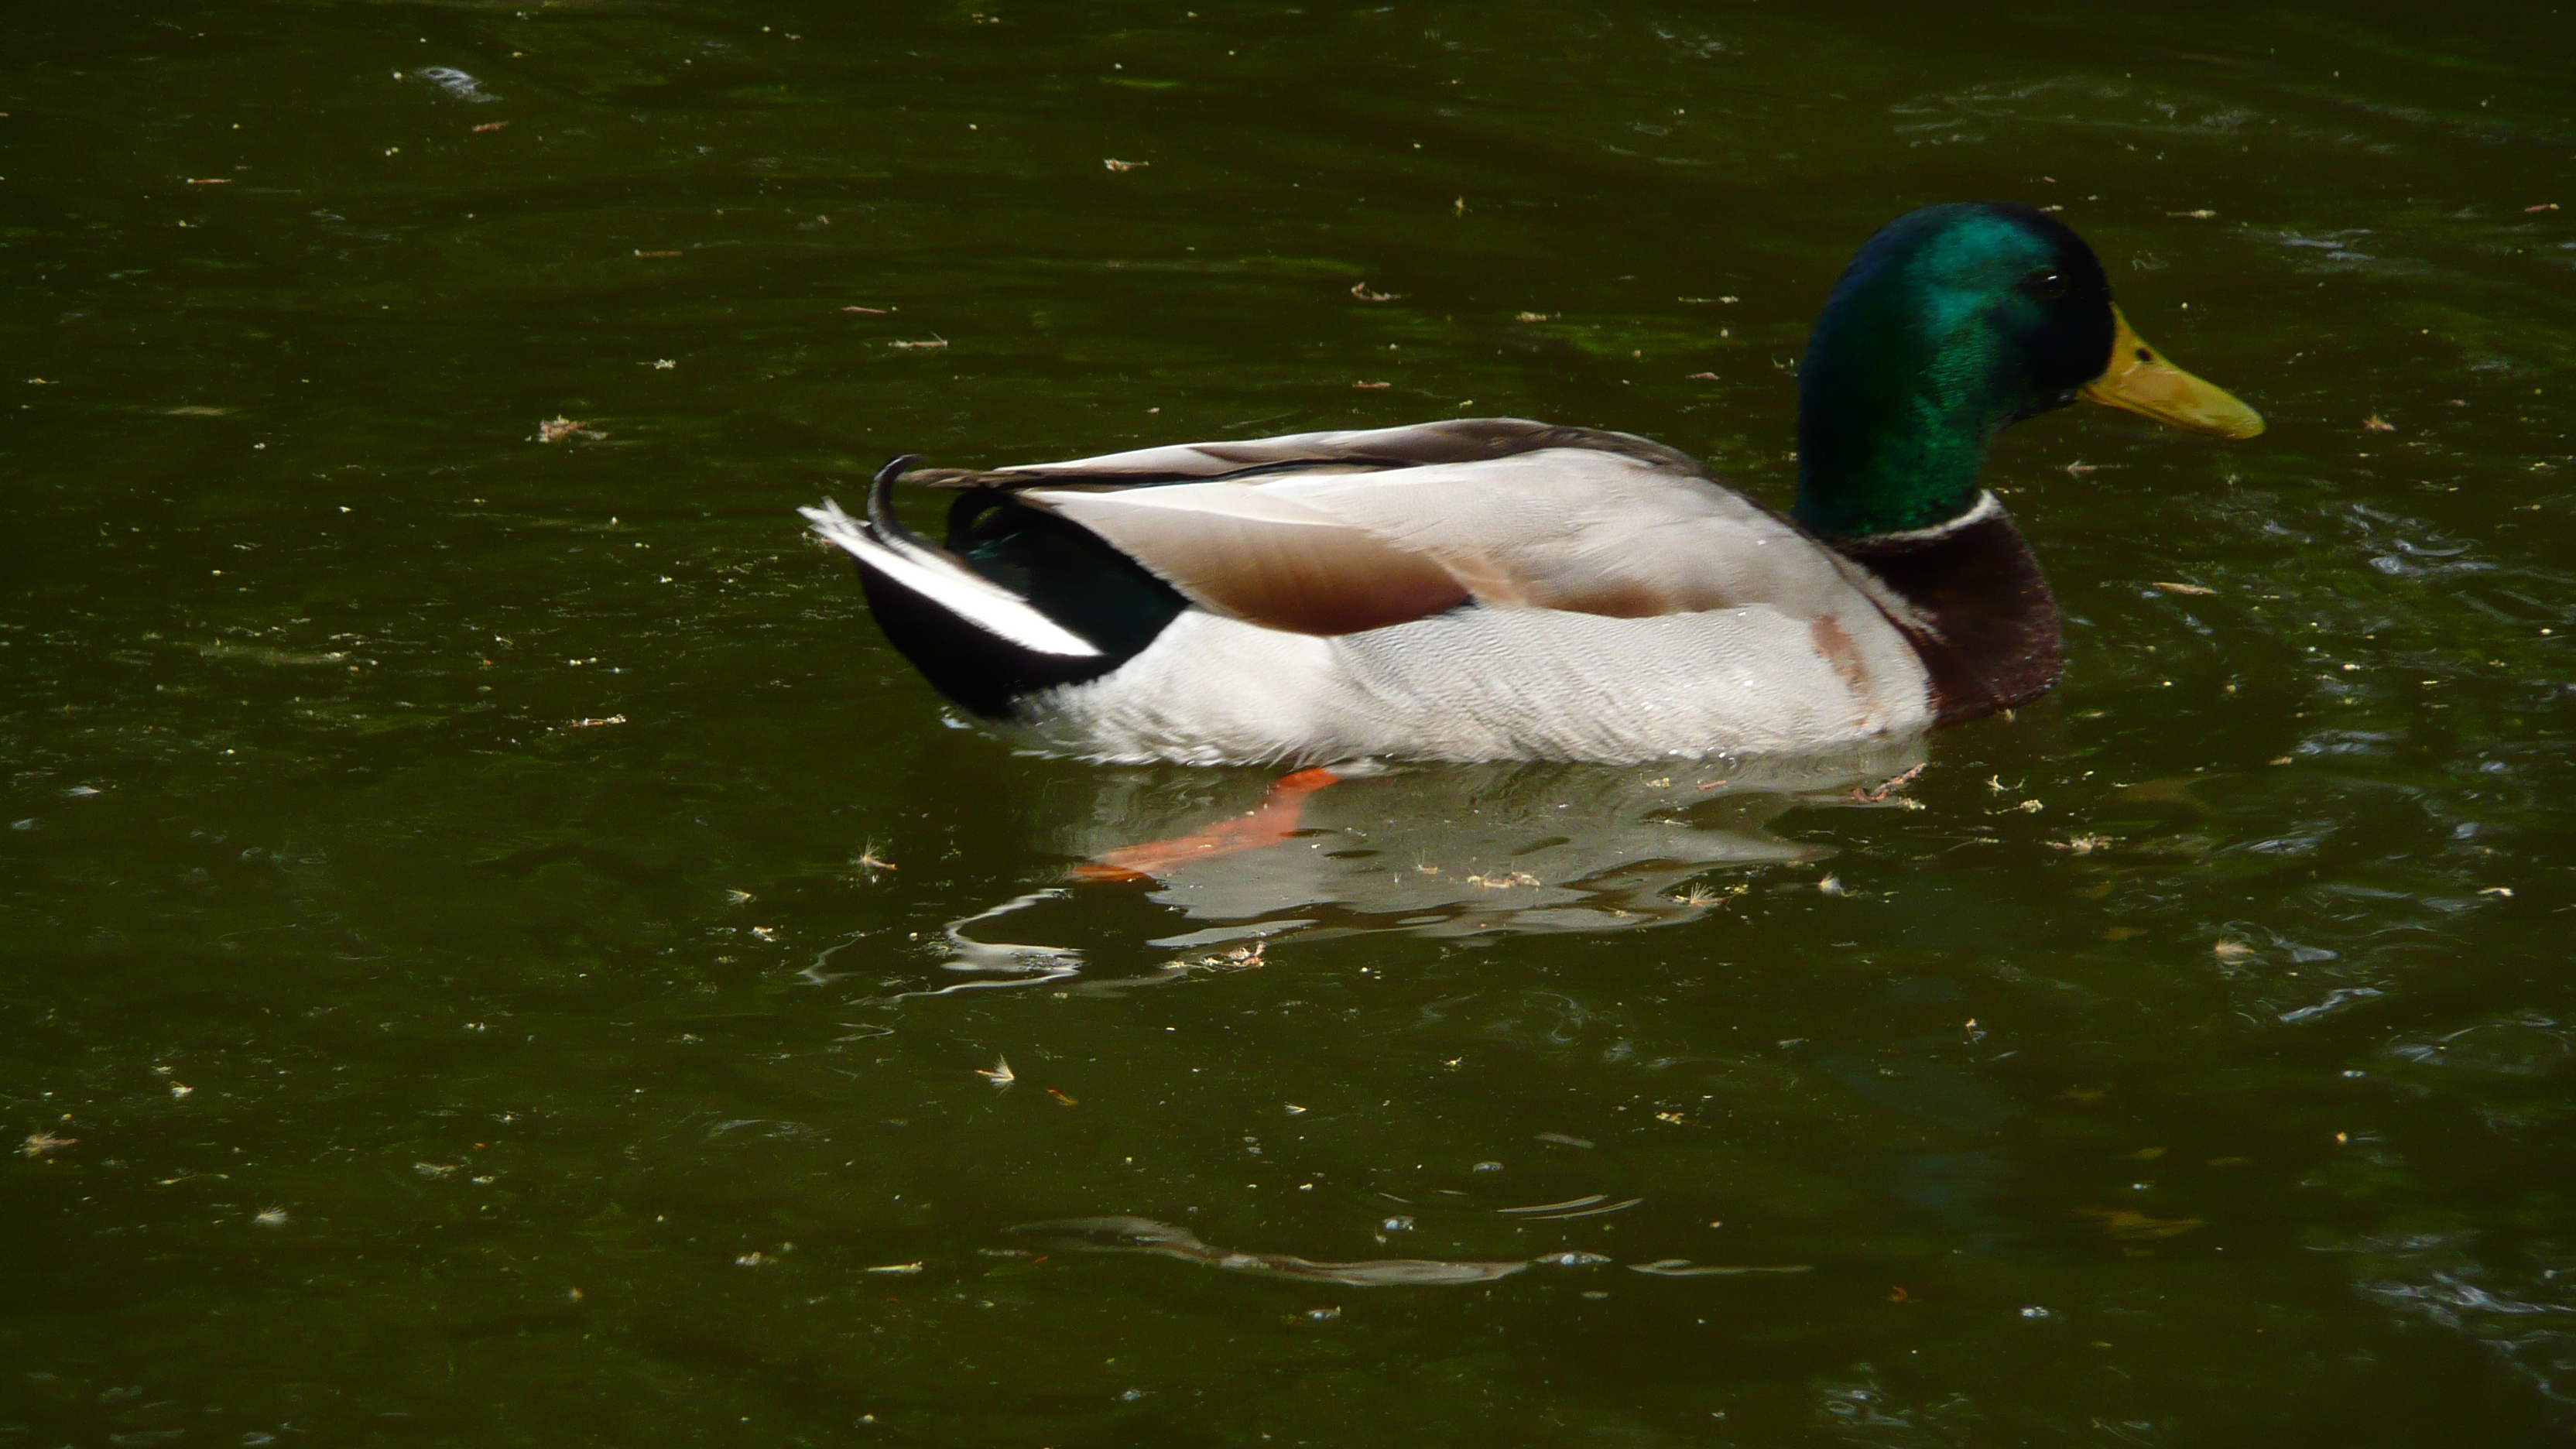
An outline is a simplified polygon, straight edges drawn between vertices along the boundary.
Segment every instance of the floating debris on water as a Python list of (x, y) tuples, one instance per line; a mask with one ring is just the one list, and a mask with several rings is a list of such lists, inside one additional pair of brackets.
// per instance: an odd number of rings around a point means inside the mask
[(1455, 1261), (1420, 1259), (1392, 1259), (1339, 1262), (1318, 1261), (1287, 1254), (1245, 1252), (1211, 1247), (1185, 1229), (1138, 1217), (1120, 1216), (1051, 1221), (1013, 1227), (1011, 1233), (1053, 1237), (1071, 1251), (1145, 1253), (1253, 1275), (1360, 1287), (1460, 1285), (1493, 1281), (1525, 1271), (1529, 1261)]
[(482, 89), (481, 82), (470, 74), (454, 67), (444, 66), (429, 66), (416, 69), (413, 74), (436, 85), (439, 89), (460, 100), (472, 103), (490, 103), (500, 98)]
[(2127, 1239), (2160, 1239), (2172, 1237), (2206, 1225), (2204, 1220), (2196, 1218), (2160, 1219), (2129, 1209), (2087, 1209), (2078, 1209), (2078, 1215), (2097, 1219), (2112, 1236)]
[[(1260, 941), (1249, 947), (1236, 947), (1223, 952), (1195, 958), (1182, 958), (1164, 963), (1160, 970), (1166, 973), (1183, 973), (1195, 970), (1216, 971), (1254, 969), (1265, 965), (1266, 941)], [(1291, 1106), (1288, 1110), (1293, 1115), (1306, 1111), (1303, 1107)]]
[(1494, 1212), (1561, 1212), (1570, 1207), (1591, 1207), (1597, 1201), (1610, 1201), (1610, 1195), (1601, 1190), (1591, 1196), (1571, 1196), (1565, 1201), (1540, 1201), (1527, 1207), (1497, 1207)]
[(1626, 1210), (1642, 1203), (1644, 1199), (1634, 1198), (1614, 1203), (1609, 1202), (1607, 1195), (1598, 1193), (1562, 1202), (1496, 1209), (1499, 1214), (1521, 1218), (1525, 1221), (1549, 1221), (1602, 1215)]
[(1631, 1271), (1661, 1277), (1699, 1277), (1765, 1274), (1798, 1274), (1812, 1271), (1812, 1265), (1757, 1265), (1739, 1266), (1717, 1265), (1697, 1265), (1686, 1259), (1664, 1259), (1649, 1263), (1627, 1265)]
[(348, 651), (294, 651), (258, 646), (223, 643), (198, 645), (200, 655), (207, 658), (240, 660), (274, 667), (320, 665), (340, 663), (350, 659)]

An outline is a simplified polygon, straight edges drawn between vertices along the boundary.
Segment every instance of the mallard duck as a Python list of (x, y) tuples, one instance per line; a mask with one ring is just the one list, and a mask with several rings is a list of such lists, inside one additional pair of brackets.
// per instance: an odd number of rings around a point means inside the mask
[[(1800, 372), (1797, 499), (1785, 518), (1731, 490), (1684, 452), (1624, 433), (1498, 417), (1171, 446), (985, 471), (926, 469), (901, 456), (876, 475), (863, 519), (826, 504), (802, 510), (820, 536), (850, 553), (883, 633), (951, 701), (1033, 746), (1102, 760), (1294, 764), (1356, 759), (1639, 761), (1655, 757), (1814, 751), (1982, 716), (2042, 695), (2060, 675), (2059, 613), (2035, 557), (1979, 474), (1988, 441), (2005, 426), (2084, 397), (2202, 433), (2242, 440), (2264, 427), (2247, 405), (2171, 364), (2130, 329), (2088, 244), (2055, 218), (2019, 204), (1930, 205), (1891, 222), (1863, 245), (1823, 306)], [(955, 489), (944, 547), (904, 527), (890, 505), (898, 481)]]

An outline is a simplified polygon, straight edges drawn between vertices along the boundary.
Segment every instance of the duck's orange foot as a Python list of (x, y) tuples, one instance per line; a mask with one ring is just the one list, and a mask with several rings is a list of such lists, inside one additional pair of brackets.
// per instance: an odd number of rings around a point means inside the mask
[(1275, 781), (1252, 811), (1181, 836), (1108, 850), (1071, 870), (1073, 879), (1090, 882), (1134, 881), (1160, 876), (1183, 864), (1277, 844), (1299, 830), (1307, 796), (1343, 778), (1329, 769), (1318, 767), (1299, 770)]

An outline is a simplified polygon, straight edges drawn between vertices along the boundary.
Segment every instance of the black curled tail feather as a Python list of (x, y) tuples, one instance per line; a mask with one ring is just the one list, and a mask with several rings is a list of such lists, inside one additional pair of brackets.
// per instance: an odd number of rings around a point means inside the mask
[(905, 473), (924, 461), (921, 454), (908, 453), (895, 456), (883, 465), (873, 477), (866, 500), (865, 511), (869, 526), (880, 535), (928, 548), (928, 541), (914, 534), (901, 523), (892, 506), (893, 488)]

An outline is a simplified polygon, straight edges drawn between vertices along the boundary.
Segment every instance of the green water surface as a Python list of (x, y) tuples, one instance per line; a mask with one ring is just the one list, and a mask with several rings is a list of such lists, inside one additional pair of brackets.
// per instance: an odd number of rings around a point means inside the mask
[[(2576, 1027), (2569, 649), (2576, 613), (2576, 24), (2552, 7), (1253, 3), (124, 3), (19, 3), (0, 43), (0, 1276), (0, 1448), (119, 1445), (2545, 1445), (2576, 1431)], [(1650, 434), (1784, 504), (1804, 329), (1854, 245), (1915, 204), (1988, 196), (2053, 207), (2096, 245), (2138, 330), (2269, 416), (2267, 436), (2227, 446), (2084, 408), (2015, 429), (1989, 466), (2068, 610), (2066, 683), (2023, 713), (1835, 762), (1404, 771), (1327, 788), (1293, 842), (1146, 885), (1070, 881), (1084, 856), (1250, 809), (1264, 774), (1031, 759), (960, 726), (877, 634), (845, 562), (804, 539), (794, 506), (857, 493), (887, 454), (994, 465), (1179, 440), (1506, 413)], [(1116, 1214), (1251, 1256), (1098, 1252), (1018, 1225)], [(1388, 1285), (1283, 1260), (1528, 1262), (1481, 1284)], [(1875, 806), (1850, 791), (1922, 761), (1919, 779)]]

